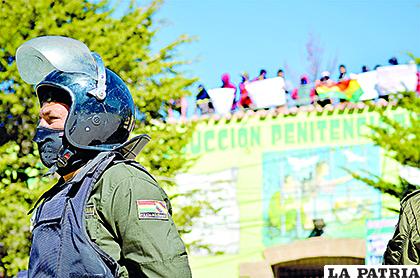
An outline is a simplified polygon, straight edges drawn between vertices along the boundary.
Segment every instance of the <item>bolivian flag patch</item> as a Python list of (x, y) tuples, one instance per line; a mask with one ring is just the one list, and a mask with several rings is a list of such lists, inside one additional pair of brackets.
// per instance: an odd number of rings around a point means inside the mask
[(168, 212), (166, 204), (164, 201), (150, 200), (137, 200), (136, 203), (137, 203), (138, 215), (139, 219), (142, 220), (154, 219), (157, 220), (168, 220)]

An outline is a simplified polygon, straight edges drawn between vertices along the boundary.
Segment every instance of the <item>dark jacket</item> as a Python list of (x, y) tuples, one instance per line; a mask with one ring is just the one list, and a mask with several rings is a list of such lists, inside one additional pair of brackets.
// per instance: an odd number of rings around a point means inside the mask
[(401, 207), (399, 219), (393, 238), (389, 242), (384, 255), (384, 264), (389, 265), (420, 265), (420, 194), (420, 190), (417, 190), (404, 197), (401, 201)]

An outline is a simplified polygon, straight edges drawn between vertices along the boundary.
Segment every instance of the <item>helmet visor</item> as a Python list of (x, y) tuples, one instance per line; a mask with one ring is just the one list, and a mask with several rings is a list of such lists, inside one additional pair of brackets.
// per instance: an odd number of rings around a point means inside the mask
[(27, 41), (18, 48), (16, 55), (17, 68), (22, 78), (26, 83), (33, 84), (37, 84), (53, 70), (57, 70), (70, 73), (83, 73), (88, 75), (98, 81), (98, 76), (96, 67), (96, 63), (88, 47), (83, 43), (77, 40), (65, 37), (57, 36), (43, 36)]

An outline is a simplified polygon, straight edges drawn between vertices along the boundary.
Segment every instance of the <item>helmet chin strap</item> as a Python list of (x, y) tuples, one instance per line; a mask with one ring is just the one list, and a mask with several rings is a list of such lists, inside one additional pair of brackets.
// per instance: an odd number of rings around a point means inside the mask
[(68, 166), (69, 166), (69, 160), (74, 156), (75, 152), (70, 150), (70, 149), (63, 146), (62, 146), (59, 152), (56, 163), (52, 166), (44, 176), (48, 176), (52, 175), (57, 172), (57, 173), (61, 175), (64, 169)]
[(64, 176), (69, 174), (81, 168), (98, 154), (98, 152), (94, 151), (81, 150), (70, 145), (65, 144), (59, 154), (56, 165), (57, 168), (56, 171), (60, 176)]
[(60, 150), (59, 156), (58, 156), (56, 165), (60, 168), (65, 168), (68, 164), (69, 159), (74, 156), (75, 152), (72, 151), (68, 148), (64, 148), (63, 146), (62, 150)]

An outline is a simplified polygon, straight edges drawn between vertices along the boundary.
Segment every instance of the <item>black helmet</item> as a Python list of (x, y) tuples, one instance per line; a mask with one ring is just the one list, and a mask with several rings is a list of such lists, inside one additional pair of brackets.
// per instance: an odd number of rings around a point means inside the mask
[(82, 153), (78, 150), (95, 151), (107, 151), (122, 148), (127, 145), (127, 139), (134, 126), (135, 108), (131, 94), (122, 79), (113, 72), (105, 67), (100, 56), (92, 52), (81, 42), (70, 38), (57, 36), (47, 36), (33, 39), (26, 42), (18, 49), (16, 55), (17, 66), (23, 80), (30, 84), (36, 84), (36, 92), (41, 104), (49, 97), (66, 100), (70, 107), (64, 128), (63, 148), (60, 152), (60, 160), (63, 168), (67, 163), (68, 159), (76, 153)]

